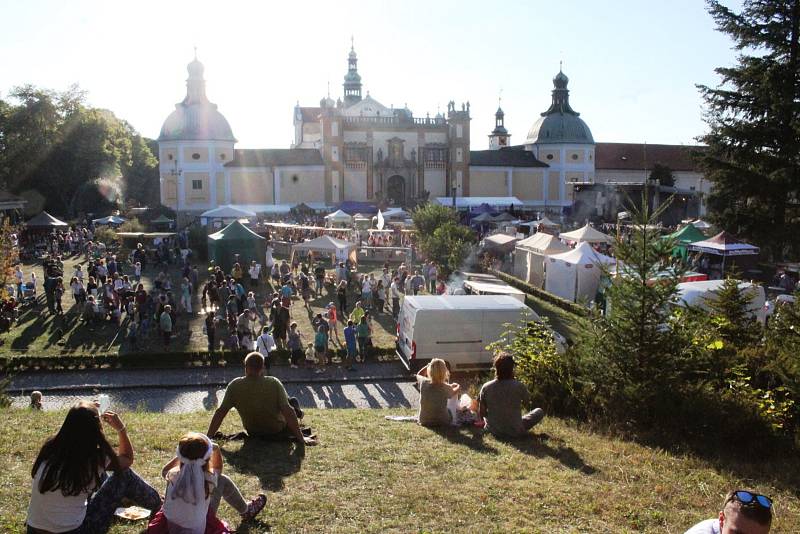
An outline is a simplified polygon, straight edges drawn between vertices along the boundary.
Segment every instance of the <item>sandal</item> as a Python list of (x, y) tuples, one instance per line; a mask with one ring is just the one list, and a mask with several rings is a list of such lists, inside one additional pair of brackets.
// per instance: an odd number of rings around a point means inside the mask
[(266, 495), (262, 494), (258, 494), (257, 496), (248, 503), (247, 508), (245, 512), (241, 514), (242, 521), (249, 521), (253, 519), (262, 511), (266, 504)]

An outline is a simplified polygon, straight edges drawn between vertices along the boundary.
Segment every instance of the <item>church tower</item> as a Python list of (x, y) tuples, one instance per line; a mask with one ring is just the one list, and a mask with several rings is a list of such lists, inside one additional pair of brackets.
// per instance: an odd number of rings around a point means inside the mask
[(504, 126), (504, 113), (501, 107), (498, 108), (495, 114), (495, 127), (489, 136), (489, 146), (490, 150), (497, 150), (510, 145), (510, 135)]
[(348, 56), (348, 71), (344, 78), (344, 106), (348, 107), (358, 102), (362, 99), (361, 92), (362, 85), (360, 76), (357, 70), (357, 56), (354, 50), (353, 41), (351, 37), (351, 49)]

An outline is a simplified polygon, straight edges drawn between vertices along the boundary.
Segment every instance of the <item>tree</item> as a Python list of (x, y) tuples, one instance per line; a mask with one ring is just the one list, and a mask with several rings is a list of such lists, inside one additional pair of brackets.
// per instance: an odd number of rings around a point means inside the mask
[(449, 276), (450, 273), (463, 267), (463, 263), (475, 241), (475, 235), (469, 228), (460, 224), (457, 212), (451, 208), (437, 204), (429, 203), (416, 209), (413, 214), (413, 219), (417, 235), (420, 250), (440, 267), (444, 276)]
[(653, 167), (650, 174), (649, 179), (656, 182), (661, 186), (669, 187), (673, 187), (675, 183), (674, 176), (670, 167), (657, 163)]
[(677, 297), (677, 287), (683, 273), (681, 267), (671, 267), (664, 277), (665, 267), (669, 266), (674, 240), (661, 238), (654, 226), (657, 219), (668, 206), (669, 201), (651, 215), (643, 198), (641, 211), (632, 209), (635, 224), (629, 239), (617, 238), (614, 249), (619, 268), (606, 292), (608, 311), (605, 316), (595, 316), (589, 329), (577, 344), (580, 384), (576, 391), (589, 413), (624, 421), (635, 419), (644, 422), (657, 416), (658, 410), (677, 390), (686, 367), (690, 342), (681, 330), (672, 326), (672, 307)]
[(18, 248), (16, 245), (16, 230), (7, 217), (0, 217), (0, 293), (4, 294), (5, 287), (14, 280), (14, 268), (18, 260)]
[(716, 68), (723, 84), (718, 87), (698, 86), (706, 104), (706, 120), (710, 131), (700, 139), (709, 146), (700, 155), (700, 161), (713, 185), (708, 203), (712, 220), (722, 227), (756, 242), (775, 259), (782, 259), (788, 252), (800, 253), (800, 241), (794, 239), (800, 228), (800, 0), (744, 0), (741, 12), (736, 13), (716, 0), (708, 0), (708, 10), (720, 31), (730, 36), (740, 54), (734, 66)]
[(415, 228), (419, 237), (431, 236), (435, 230), (444, 224), (449, 222), (458, 224), (458, 213), (452, 208), (433, 203), (429, 203), (417, 208), (412, 215)]

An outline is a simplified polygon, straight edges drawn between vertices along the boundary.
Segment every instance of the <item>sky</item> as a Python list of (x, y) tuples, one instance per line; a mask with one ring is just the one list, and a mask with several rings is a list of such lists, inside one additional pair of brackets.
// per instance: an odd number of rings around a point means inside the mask
[[(472, 150), (486, 148), (500, 96), (512, 144), (522, 144), (531, 125), (550, 104), (553, 78), (563, 60), (563, 72), (569, 76), (570, 102), (590, 127), (596, 142), (633, 142), (691, 144), (704, 130), (702, 101), (694, 84), (718, 85), (714, 68), (732, 64), (737, 56), (728, 37), (717, 32), (702, 0), (647, 2), (639, 0), (416, 1), (258, 1), (172, 1), (150, 2), (0, 0), (0, 99), (15, 86), (28, 83), (60, 91), (75, 83), (87, 92), (89, 105), (110, 109), (147, 137), (157, 137), (164, 119), (185, 96), (186, 64), (192, 60), (194, 46), (205, 69), (208, 95), (230, 123), (240, 148), (286, 148), (293, 140), (292, 116), (295, 103), (315, 107), (326, 94), (329, 82), (332, 98), (340, 97), (352, 35), (364, 90), (384, 105), (407, 106), (419, 117), (446, 110), (447, 101), (471, 102)], [(725, 4), (738, 10), (739, 0), (726, 0)]]

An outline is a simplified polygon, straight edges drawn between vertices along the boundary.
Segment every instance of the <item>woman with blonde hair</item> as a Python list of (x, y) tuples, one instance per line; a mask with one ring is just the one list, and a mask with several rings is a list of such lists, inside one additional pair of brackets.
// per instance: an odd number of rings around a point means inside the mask
[(458, 395), (461, 389), (458, 383), (448, 383), (449, 373), (446, 362), (438, 358), (434, 358), (429, 364), (418, 372), (417, 377), (420, 393), (420, 408), (418, 416), (419, 424), (425, 426), (437, 426), (450, 425), (452, 421), (447, 405), (450, 398)]
[(231, 532), (226, 523), (217, 518), (216, 513), (222, 498), (239, 513), (243, 521), (252, 519), (265, 507), (266, 495), (260, 494), (247, 504), (238, 488), (230, 478), (222, 474), (223, 462), (219, 447), (205, 435), (197, 432), (190, 432), (182, 436), (177, 447), (176, 456), (162, 468), (162, 475), (167, 483), (165, 498), (161, 510), (157, 513), (148, 526), (147, 534), (222, 534)]

